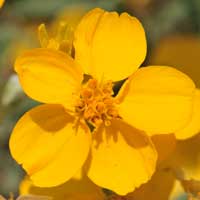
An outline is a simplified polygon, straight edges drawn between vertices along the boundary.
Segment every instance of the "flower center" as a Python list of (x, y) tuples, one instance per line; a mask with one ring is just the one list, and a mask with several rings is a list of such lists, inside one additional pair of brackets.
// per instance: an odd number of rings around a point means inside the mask
[(107, 126), (109, 126), (112, 118), (120, 118), (119, 113), (118, 115), (117, 103), (115, 99), (112, 95), (113, 95), (113, 85), (111, 81), (104, 82), (103, 84), (99, 84), (96, 79), (89, 79), (89, 81), (85, 84), (83, 86), (80, 93), (80, 97), (75, 107), (75, 110), (78, 115), (84, 118), (87, 122), (96, 127), (103, 123)]

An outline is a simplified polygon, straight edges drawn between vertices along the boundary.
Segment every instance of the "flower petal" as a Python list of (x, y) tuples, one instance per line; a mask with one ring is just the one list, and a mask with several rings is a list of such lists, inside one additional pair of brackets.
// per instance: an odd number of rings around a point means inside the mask
[(104, 194), (100, 187), (97, 186), (85, 176), (84, 175), (81, 179), (73, 178), (60, 186), (48, 188), (41, 188), (34, 186), (30, 179), (26, 178), (21, 182), (20, 187), (20, 194), (25, 195), (27, 194), (40, 195), (53, 197), (53, 200), (67, 200), (65, 199), (74, 200), (104, 200)]
[(21, 84), (26, 94), (32, 98), (41, 102), (53, 104), (60, 103), (68, 104), (73, 100), (72, 96), (78, 90), (83, 79), (83, 75), (80, 69), (76, 64), (72, 58), (66, 54), (55, 50), (45, 49), (34, 49), (26, 52), (21, 56), (17, 58), (15, 65), (15, 71), (18, 73)]
[(159, 169), (161, 170), (156, 171), (149, 182), (143, 185), (139, 188), (133, 192), (127, 195), (126, 199), (129, 200), (147, 200), (145, 199), (152, 200), (168, 200), (174, 185), (175, 179), (172, 172), (168, 170), (163, 169)]
[(94, 67), (92, 66), (91, 65), (91, 47), (93, 35), (95, 33), (95, 29), (97, 24), (101, 17), (104, 13), (104, 10), (97, 8), (96, 8), (87, 13), (82, 19), (78, 25), (75, 31), (74, 36), (75, 57), (75, 60), (80, 63), (86, 74), (93, 74)]
[(35, 185), (45, 187), (56, 186), (68, 180), (81, 168), (87, 157), (90, 144), (90, 135), (85, 126), (81, 125), (74, 127), (74, 118), (69, 115), (65, 112), (64, 108), (58, 105), (41, 105), (27, 112), (18, 122), (14, 129), (10, 139), (10, 147), (11, 153), (18, 163), (21, 164), (26, 171), (31, 177)]
[(101, 9), (96, 8), (98, 9), (94, 9), (84, 16), (82, 20), (78, 26), (75, 33), (75, 40), (74, 44), (75, 48), (75, 58), (81, 65), (85, 71), (87, 73), (101, 80), (103, 78), (115, 81), (123, 79), (131, 75), (141, 64), (143, 62), (146, 55), (146, 42), (145, 33), (143, 28), (140, 22), (136, 18), (131, 16), (126, 13), (119, 15), (115, 12), (107, 12)]
[(165, 134), (172, 133), (184, 127), (189, 121), (191, 117), (193, 103), (193, 99), (195, 91), (195, 86), (192, 80), (187, 76), (181, 72), (175, 69), (170, 67), (158, 66), (150, 66), (148, 67), (141, 68), (136, 72), (134, 73), (121, 89), (118, 95), (118, 97), (121, 103), (120, 108), (120, 112), (125, 121), (137, 128), (145, 131), (149, 134)]
[(112, 190), (120, 195), (124, 195), (132, 191), (143, 183), (147, 182), (151, 177), (155, 169), (157, 154), (153, 145), (149, 138), (144, 133), (137, 130), (120, 120), (113, 120), (111, 125), (108, 127), (100, 127), (93, 135), (93, 142), (90, 156), (88, 162), (88, 175), (91, 180), (98, 185), (105, 188)]
[(199, 133), (200, 131), (200, 90), (198, 89), (197, 88), (195, 95), (194, 102), (194, 106), (192, 115), (190, 123), (187, 126), (180, 130), (175, 132), (176, 138), (179, 139), (187, 139)]

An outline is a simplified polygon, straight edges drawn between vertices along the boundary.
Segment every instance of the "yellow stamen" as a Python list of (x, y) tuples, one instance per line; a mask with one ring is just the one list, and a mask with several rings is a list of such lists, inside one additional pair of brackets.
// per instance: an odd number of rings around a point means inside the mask
[(113, 96), (112, 97), (113, 93), (112, 87), (113, 87), (111, 80), (105, 83), (100, 84), (94, 79), (89, 79), (87, 83), (83, 85), (78, 102), (75, 106), (75, 111), (79, 117), (83, 117), (86, 121), (96, 127), (103, 123), (108, 127), (111, 123), (111, 119), (114, 118), (119, 118), (118, 110), (117, 108), (117, 104)]

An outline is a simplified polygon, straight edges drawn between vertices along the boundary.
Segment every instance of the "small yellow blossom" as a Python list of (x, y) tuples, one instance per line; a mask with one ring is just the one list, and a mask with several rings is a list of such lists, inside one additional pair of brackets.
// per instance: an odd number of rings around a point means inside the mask
[[(157, 158), (157, 153), (149, 135), (174, 133), (187, 125), (190, 121), (195, 93), (195, 86), (192, 80), (184, 74), (173, 68), (165, 66), (150, 66), (138, 69), (146, 55), (146, 39), (142, 25), (137, 19), (125, 13), (119, 15), (115, 12), (107, 12), (98, 8), (90, 11), (84, 16), (74, 32), (73, 46), (74, 50), (70, 55), (58, 48), (63, 40), (59, 40), (58, 45), (50, 45), (45, 32), (40, 30), (40, 38), (45, 40), (43, 48), (34, 49), (26, 52), (16, 60), (15, 68), (25, 93), (32, 98), (45, 104), (39, 106), (25, 113), (16, 125), (10, 139), (10, 148), (12, 156), (22, 165), (35, 185), (41, 187), (50, 187), (62, 184), (72, 178), (76, 172), (83, 167), (90, 179), (99, 186), (112, 190), (121, 195), (125, 195), (149, 180), (154, 172)], [(117, 96), (113, 90), (114, 82), (126, 79)]]

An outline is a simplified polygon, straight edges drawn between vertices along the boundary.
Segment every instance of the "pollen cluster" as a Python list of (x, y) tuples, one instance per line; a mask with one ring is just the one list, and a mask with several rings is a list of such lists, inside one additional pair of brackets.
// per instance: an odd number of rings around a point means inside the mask
[(96, 127), (103, 123), (107, 126), (109, 126), (111, 122), (109, 121), (113, 118), (120, 118), (119, 113), (118, 115), (117, 103), (113, 96), (113, 85), (111, 81), (109, 81), (102, 83), (98, 83), (96, 79), (89, 79), (89, 80), (85, 85), (84, 84), (80, 93), (80, 97), (75, 107), (75, 111), (79, 116), (84, 118), (87, 122)]

